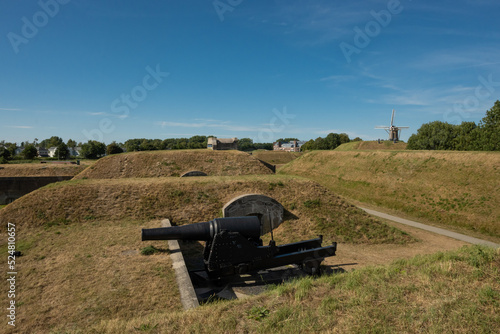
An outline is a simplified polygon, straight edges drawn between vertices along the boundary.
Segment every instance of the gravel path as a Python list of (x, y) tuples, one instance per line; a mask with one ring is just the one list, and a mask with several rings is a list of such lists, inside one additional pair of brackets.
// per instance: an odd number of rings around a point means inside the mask
[(361, 207), (359, 208), (370, 214), (375, 216), (393, 221), (435, 233), (463, 241), (473, 244), (484, 245), (496, 248), (500, 248), (500, 244), (492, 243), (494, 242), (487, 241), (472, 237), (462, 234), (431, 226), (405, 219), (383, 213), (373, 210)]

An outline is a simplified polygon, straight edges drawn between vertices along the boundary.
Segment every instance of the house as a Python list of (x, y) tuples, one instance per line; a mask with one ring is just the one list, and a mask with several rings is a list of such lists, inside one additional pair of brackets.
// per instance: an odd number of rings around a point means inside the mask
[(293, 141), (291, 142), (287, 142), (283, 143), (279, 142), (275, 142), (273, 145), (273, 150), (276, 151), (298, 152), (300, 152), (301, 149), (300, 149), (303, 144), (305, 144), (305, 141)]
[(207, 141), (207, 147), (208, 149), (217, 150), (237, 150), (238, 148), (238, 139), (236, 138), (223, 138), (209, 137)]
[(45, 148), (41, 147), (37, 147), (38, 157), (49, 157), (49, 150)]
[(70, 156), (74, 156), (76, 157), (80, 156), (81, 148), (82, 147), (68, 147)]
[(56, 154), (57, 147), (52, 147), (48, 148), (48, 153), (49, 157), (53, 158), (54, 156), (55, 158), (55, 152)]

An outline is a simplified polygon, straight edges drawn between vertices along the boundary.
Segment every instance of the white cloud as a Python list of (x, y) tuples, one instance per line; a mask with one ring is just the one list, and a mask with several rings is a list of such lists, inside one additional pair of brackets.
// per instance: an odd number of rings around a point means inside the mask
[(24, 129), (31, 129), (35, 127), (32, 126), (5, 126), (9, 128)]
[(95, 116), (96, 116), (115, 117), (120, 119), (124, 119), (130, 117), (126, 114), (117, 114), (102, 112), (87, 112), (88, 115)]

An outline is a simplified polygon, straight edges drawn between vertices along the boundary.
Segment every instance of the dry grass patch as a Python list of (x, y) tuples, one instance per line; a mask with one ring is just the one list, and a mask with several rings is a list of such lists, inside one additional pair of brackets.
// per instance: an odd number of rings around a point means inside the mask
[(457, 227), (490, 236), (495, 240), (500, 240), (500, 206), (500, 154), (496, 152), (446, 152), (424, 151), (386, 152), (352, 151), (348, 152), (323, 151), (309, 153), (285, 166), (279, 173), (306, 176), (318, 182), (346, 197), (362, 202), (399, 211), (423, 221)]
[(258, 193), (272, 197), (282, 203), (287, 211), (284, 224), (277, 229), (275, 235), (280, 242), (297, 241), (323, 234), (327, 240), (356, 243), (405, 243), (413, 240), (410, 236), (371, 217), (360, 210), (344, 201), (327, 189), (312, 181), (282, 176), (247, 176), (240, 177), (166, 178), (132, 179), (117, 179), (104, 182), (100, 180), (75, 180), (49, 185), (25, 196), (9, 205), (0, 211), (0, 220), (16, 222), (19, 227), (45, 227), (92, 223), (93, 221), (148, 220), (168, 218), (175, 224), (182, 224), (205, 221), (222, 216), (221, 210), (225, 203), (237, 196), (252, 193)]
[[(238, 311), (230, 304), (203, 307), (196, 311), (182, 313), (173, 271), (165, 242), (140, 242), (140, 229), (160, 226), (160, 219), (167, 218), (178, 224), (206, 221), (220, 216), (222, 206), (234, 197), (246, 193), (259, 193), (270, 196), (283, 203), (287, 211), (284, 223), (276, 230), (275, 237), (278, 244), (312, 238), (321, 233), (325, 235), (325, 243), (332, 241), (359, 243), (405, 243), (414, 241), (411, 237), (374, 219), (342, 200), (332, 192), (312, 181), (291, 177), (273, 175), (269, 176), (178, 178), (119, 179), (107, 180), (73, 180), (49, 185), (33, 192), (8, 205), (0, 211), (1, 230), (5, 231), (7, 221), (16, 224), (17, 247), (25, 254), (17, 260), (18, 279), (17, 312), (20, 332), (53, 333), (119, 333), (147, 331), (154, 333), (165, 332), (204, 332), (208, 328), (217, 332), (231, 332), (235, 327), (255, 329), (254, 320), (248, 318), (253, 312), (246, 301), (242, 302), (243, 311)], [(140, 255), (141, 249), (151, 245), (162, 251), (150, 256)], [(295, 298), (303, 303), (309, 296), (310, 285), (306, 282), (303, 291)], [(0, 251), (7, 252), (6, 239), (0, 241)], [(3, 285), (1, 293), (6, 294), (7, 285)]]
[(493, 250), (479, 247), (465, 247), (457, 251), (398, 261), (390, 265), (381, 267), (369, 267), (351, 272), (322, 277), (318, 279), (307, 278), (276, 286), (265, 294), (241, 300), (208, 304), (197, 309), (185, 312), (158, 309), (149, 314), (125, 318), (103, 319), (86, 327), (70, 326), (60, 322), (55, 328), (60, 331), (74, 333), (136, 333), (142, 331), (153, 333), (354, 333), (419, 333), (423, 332), (442, 333), (495, 333), (500, 321), (500, 283), (498, 279), (500, 272), (500, 255)]
[(25, 164), (4, 164), (0, 170), (0, 177), (16, 177), (39, 176), (73, 176), (78, 174), (84, 170), (89, 165), (62, 165), (52, 164), (29, 163)]
[(294, 160), (299, 157), (304, 153), (300, 152), (295, 152), (275, 151), (271, 151), (260, 150), (252, 152), (252, 156), (256, 157), (256, 158), (266, 162), (273, 165), (282, 165)]
[(95, 164), (76, 176), (75, 179), (86, 179), (144, 178), (153, 177), (165, 177), (172, 176), (177, 177), (189, 171), (196, 170), (204, 172), (211, 176), (220, 176), (262, 174), (272, 174), (271, 170), (263, 165), (260, 161), (248, 154), (240, 151), (187, 150), (170, 150), (168, 151), (154, 151), (126, 153), (108, 156), (98, 160)]
[[(80, 330), (80, 332), (104, 319), (124, 320), (147, 315), (158, 309), (166, 311), (182, 310), (170, 259), (167, 253), (149, 256), (140, 255), (140, 249), (145, 246), (140, 240), (140, 227), (156, 227), (160, 222), (145, 223), (137, 221), (95, 221), (88, 224), (72, 224), (47, 227), (32, 227), (28, 229), (18, 229), (18, 246), (24, 255), (17, 258), (17, 288), (16, 295), (17, 311), (16, 328), (19, 333), (46, 333), (63, 325), (66, 331)], [(155, 242), (157, 248), (167, 248), (166, 243)], [(5, 254), (7, 246), (3, 243), (0, 250)], [(6, 284), (2, 288), (2, 294), (7, 295)]]

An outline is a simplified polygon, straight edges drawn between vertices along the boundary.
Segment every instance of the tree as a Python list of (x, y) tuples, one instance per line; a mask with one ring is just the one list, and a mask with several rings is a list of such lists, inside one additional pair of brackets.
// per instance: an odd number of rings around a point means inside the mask
[(56, 136), (52, 136), (51, 138), (41, 141), (39, 146), (48, 148), (49, 147), (57, 147), (61, 144), (64, 143), (62, 139), (60, 137)]
[(81, 155), (85, 158), (90, 159), (95, 159), (99, 158), (104, 155), (106, 151), (106, 147), (105, 144), (97, 141), (91, 140), (90, 139), (87, 143), (83, 144), (82, 145)]
[(109, 155), (123, 153), (123, 149), (114, 141), (106, 147), (106, 154)]
[(75, 148), (77, 145), (76, 141), (75, 141), (71, 139), (70, 138), (67, 142), (67, 147), (71, 148)]
[(455, 127), (455, 137), (453, 141), (453, 147), (455, 150), (459, 150), (463, 151), (476, 149), (477, 135), (477, 127), (475, 122), (462, 122), (462, 124)]
[(350, 140), (349, 136), (345, 133), (342, 133), (339, 135), (340, 139), (340, 144), (342, 144), (350, 142)]
[(238, 140), (238, 150), (245, 151), (249, 151), (254, 150), (254, 144), (252, 139), (250, 138), (242, 138)]
[(325, 140), (326, 144), (326, 148), (316, 148), (319, 149), (328, 149), (332, 150), (339, 146), (341, 143), (341, 138), (339, 134), (335, 133), (330, 133), (326, 136)]
[(455, 126), (445, 122), (436, 121), (424, 124), (417, 130), (417, 134), (413, 134), (409, 139), (407, 144), (407, 148), (413, 150), (450, 150), (454, 149), (454, 141), (456, 134)]
[(9, 152), (10, 152), (10, 156), (13, 157), (16, 155), (16, 151), (17, 147), (16, 143), (6, 143), (6, 145), (5, 145)]
[(329, 149), (329, 145), (328, 141), (321, 137), (319, 137), (314, 141), (315, 149), (318, 150), (327, 150)]
[(480, 138), (479, 138), (481, 149), (487, 151), (500, 151), (500, 102), (498, 99), (492, 108), (486, 112), (486, 116), (482, 119), (479, 126)]
[(66, 144), (63, 142), (58, 145), (56, 150), (55, 152), (55, 156), (59, 158), (57, 159), (61, 159), (65, 160), (69, 158), (70, 153), (68, 148)]
[(25, 159), (27, 159), (31, 160), (38, 156), (38, 152), (35, 146), (31, 144), (30, 144), (26, 146), (22, 152), (22, 156), (23, 155)]
[(355, 142), (360, 141), (364, 141), (359, 137), (354, 138), (352, 141)]
[(148, 139), (142, 139), (141, 143), (139, 146), (139, 150), (142, 151), (147, 151), (156, 150), (156, 149), (152, 140)]
[(168, 150), (174, 149), (176, 142), (176, 140), (172, 138), (167, 139), (163, 140), (162, 145), (165, 149), (170, 149)]
[(315, 141), (311, 139), (311, 140), (308, 141), (301, 146), (302, 151), (315, 150)]
[(126, 141), (125, 141), (124, 145), (127, 152), (131, 152), (138, 151), (140, 150), (141, 140), (142, 139), (130, 139)]
[(0, 146), (0, 158), (2, 161), (6, 161), (11, 158), (11, 153), (4, 145)]
[(202, 136), (199, 135), (189, 138), (188, 143), (188, 148), (195, 149), (207, 148), (207, 143), (208, 139), (206, 136)]
[[(254, 143), (254, 149), (257, 150), (261, 149), (264, 150), (273, 150), (273, 143)], [(239, 146), (239, 143), (238, 144)]]

